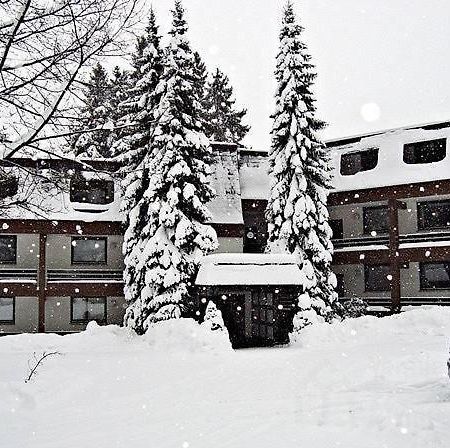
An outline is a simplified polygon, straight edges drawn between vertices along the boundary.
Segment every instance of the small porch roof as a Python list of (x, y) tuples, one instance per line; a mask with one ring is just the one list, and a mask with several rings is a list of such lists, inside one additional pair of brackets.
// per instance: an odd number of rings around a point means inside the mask
[(201, 286), (247, 286), (256, 285), (279, 286), (300, 286), (303, 284), (301, 272), (296, 257), (291, 255), (265, 254), (240, 254), (215, 254), (204, 257), (199, 270), (196, 281), (196, 285)]

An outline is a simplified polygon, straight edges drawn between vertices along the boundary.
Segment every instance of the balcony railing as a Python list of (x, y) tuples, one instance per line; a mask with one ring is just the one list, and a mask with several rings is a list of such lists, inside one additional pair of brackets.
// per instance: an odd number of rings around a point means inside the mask
[(37, 269), (0, 269), (0, 282), (15, 283), (37, 283)]
[(123, 281), (123, 270), (91, 270), (57, 269), (51, 269), (47, 271), (47, 282), (52, 282), (119, 282)]
[[(404, 245), (412, 246), (415, 243), (428, 243), (432, 246), (435, 243), (446, 243), (447, 241), (450, 247), (450, 231), (434, 231), (430, 232), (419, 232), (412, 234), (401, 234), (399, 237), (400, 248)], [(333, 239), (333, 244), (335, 249), (350, 248), (355, 248), (371, 246), (386, 246), (386, 250), (389, 245), (389, 237), (385, 234), (380, 236), (364, 236), (352, 238), (340, 239)]]

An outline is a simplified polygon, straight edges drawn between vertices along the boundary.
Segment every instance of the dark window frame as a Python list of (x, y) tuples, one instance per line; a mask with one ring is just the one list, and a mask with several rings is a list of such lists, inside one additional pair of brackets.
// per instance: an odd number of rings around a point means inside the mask
[[(81, 177), (73, 177), (70, 181), (70, 201), (74, 203), (82, 204), (101, 205), (108, 205), (114, 202), (114, 181), (110, 180), (98, 179), (85, 179)], [(86, 191), (90, 189), (103, 189), (105, 193), (105, 200), (100, 202), (96, 201), (88, 200), (78, 201), (75, 195), (81, 191), (82, 189)]]
[(0, 318), (0, 325), (15, 325), (16, 307), (16, 297), (14, 296), (1, 295), (0, 298), (1, 299), (7, 298), (8, 299), (13, 299), (13, 315), (12, 320), (1, 320)]
[(345, 287), (345, 277), (344, 273), (336, 273), (336, 283), (337, 283), (336, 287), (336, 291), (338, 295), (339, 298), (345, 297), (347, 291)]
[[(376, 168), (378, 164), (379, 160), (379, 147), (373, 147), (371, 148), (364, 149), (357, 151), (353, 151), (346, 153), (342, 154), (340, 158), (340, 174), (343, 176), (351, 176), (361, 172), (370, 171)], [(349, 163), (351, 158), (361, 156), (361, 166), (359, 170), (350, 169), (351, 164)], [(366, 159), (362, 158), (366, 157)]]
[[(107, 296), (95, 296), (91, 297), (79, 296), (72, 296), (70, 304), (70, 324), (86, 324), (93, 321), (97, 322), (97, 323), (107, 325)], [(100, 320), (92, 319), (74, 319), (74, 299), (87, 299), (85, 300), (94, 299), (100, 299), (104, 300), (104, 319)]]
[[(94, 266), (99, 265), (108, 265), (108, 238), (103, 236), (98, 237), (96, 236), (72, 236), (71, 241), (71, 265), (90, 265)], [(79, 240), (85, 240), (104, 241), (105, 243), (104, 261), (78, 261), (74, 260), (74, 247), (73, 242)]]
[(421, 291), (444, 290), (450, 290), (450, 279), (447, 286), (433, 286), (427, 285), (428, 281), (425, 276), (425, 268), (424, 270), (425, 265), (439, 265), (439, 264), (443, 265), (447, 264), (450, 272), (450, 261), (441, 261), (437, 262), (419, 262), (419, 275), (420, 289)]
[[(343, 219), (339, 218), (335, 218), (337, 219), (329, 219), (328, 223), (333, 232), (332, 240), (342, 240), (343, 238)], [(336, 236), (334, 230), (332, 223), (331, 225), (332, 222), (336, 223), (340, 223), (338, 225), (339, 229), (339, 233), (338, 231), (339, 236)]]
[(0, 265), (10, 265), (17, 264), (17, 235), (6, 235), (2, 234), (4, 235), (0, 235), (0, 239), (3, 238), (10, 238), (13, 240), (14, 248), (14, 260), (10, 261), (4, 261), (0, 260)]
[[(417, 165), (435, 163), (439, 162), (445, 159), (447, 152), (446, 138), (438, 138), (440, 139), (435, 139), (419, 141), (407, 143), (403, 145), (403, 162), (408, 165)], [(434, 143), (442, 145), (441, 152), (443, 148), (443, 153), (436, 153), (440, 156), (435, 160), (423, 160), (426, 156), (431, 154), (430, 151), (426, 152), (418, 153), (414, 151), (418, 151), (423, 150), (424, 147)]]
[[(379, 233), (383, 235), (389, 233), (389, 213), (388, 206), (386, 205), (378, 205), (374, 206), (367, 206), (363, 207), (363, 234), (366, 235), (370, 235), (372, 231), (376, 230), (375, 231), (379, 234)], [(370, 230), (366, 227), (368, 227), (368, 213), (372, 210), (380, 210), (385, 208), (386, 212), (386, 229), (378, 230), (374, 229)]]
[(364, 288), (365, 292), (387, 292), (391, 291), (392, 285), (392, 281), (387, 279), (387, 276), (385, 281), (389, 282), (389, 288), (385, 289), (381, 289), (369, 287), (368, 282), (368, 276), (367, 272), (371, 269), (377, 267), (389, 267), (389, 271), (391, 266), (388, 264), (364, 264)]
[(440, 226), (425, 226), (425, 219), (423, 206), (430, 204), (441, 204), (446, 203), (450, 206), (450, 199), (445, 199), (443, 200), (439, 200), (425, 201), (417, 202), (417, 224), (419, 230), (429, 230), (446, 229), (450, 229), (450, 225)]

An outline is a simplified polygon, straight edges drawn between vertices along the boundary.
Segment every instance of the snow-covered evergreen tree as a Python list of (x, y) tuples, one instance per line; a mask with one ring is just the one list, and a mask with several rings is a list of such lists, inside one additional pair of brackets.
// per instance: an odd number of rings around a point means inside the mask
[[(209, 179), (211, 152), (208, 140), (202, 132), (199, 105), (195, 88), (195, 66), (194, 56), (186, 36), (187, 26), (181, 1), (175, 1), (170, 41), (165, 56), (165, 68), (155, 92), (159, 95), (157, 107), (152, 111), (156, 126), (142, 165), (142, 174), (128, 189), (127, 198), (131, 194), (140, 198), (133, 208), (128, 208), (129, 223), (125, 238), (125, 294), (129, 304), (125, 318), (125, 324), (139, 333), (143, 333), (153, 324), (162, 320), (181, 317), (189, 298), (190, 287), (195, 276), (200, 256), (216, 248), (218, 240), (213, 229), (207, 224), (210, 216), (205, 204), (213, 198), (213, 191)], [(138, 105), (147, 103), (143, 98)]]
[[(120, 105), (123, 104), (127, 97), (131, 82), (130, 81), (128, 72), (123, 70), (119, 67), (115, 65), (110, 81), (110, 91), (111, 113), (112, 119), (115, 124), (122, 116)], [(114, 141), (118, 139), (115, 137)]]
[(334, 303), (338, 297), (335, 291), (336, 279), (330, 268), (333, 248), (331, 241), (332, 232), (328, 224), (327, 193), (330, 186), (330, 172), (328, 156), (324, 145), (316, 134), (326, 125), (316, 118), (315, 100), (312, 90), (316, 75), (306, 46), (302, 40), (302, 28), (297, 22), (292, 4), (289, 0), (285, 7), (280, 35), (280, 49), (277, 57), (276, 78), (277, 82), (276, 101), (276, 110), (273, 115), (272, 144), (269, 156), (269, 171), (271, 188), (267, 211), (269, 234), (268, 251), (273, 252), (283, 252), (297, 254), (301, 263), (304, 282), (304, 290), (299, 299), (298, 303), (300, 310), (294, 318), (294, 334), (305, 326), (316, 321), (329, 320), (334, 314)]
[[(113, 109), (111, 102), (111, 87), (107, 72), (100, 63), (97, 63), (93, 69), (85, 91), (85, 103), (81, 110), (81, 119), (77, 130), (87, 131), (77, 135), (73, 142), (73, 146), (75, 151), (75, 156), (88, 158), (109, 157), (112, 141), (110, 132)], [(104, 127), (105, 130), (92, 131), (92, 129), (99, 129)]]
[(251, 128), (242, 123), (242, 121), (247, 112), (246, 109), (239, 110), (235, 108), (235, 101), (233, 97), (233, 90), (226, 75), (225, 75), (217, 68), (210, 81), (207, 86), (207, 92), (204, 100), (204, 104), (206, 116), (205, 125), (205, 134), (213, 141), (231, 142), (239, 144)]
[(209, 301), (206, 308), (204, 319), (202, 325), (212, 331), (224, 332), (228, 333), (225, 324), (223, 320), (221, 311), (217, 307), (213, 301)]
[[(145, 34), (137, 39), (136, 49), (132, 57), (133, 70), (127, 75), (126, 90), (122, 92), (123, 100), (118, 107), (119, 116), (117, 123), (121, 130), (118, 137), (113, 146), (112, 151), (115, 157), (122, 165), (121, 169), (123, 197), (122, 208), (125, 218), (124, 223), (125, 229), (123, 248), (125, 267), (124, 271), (125, 293), (126, 300), (131, 304), (139, 300), (141, 291), (145, 284), (145, 266), (139, 265), (149, 232), (148, 225), (149, 202), (145, 195), (150, 183), (150, 178), (152, 158), (152, 144), (155, 125), (155, 107), (160, 97), (156, 91), (162, 71), (164, 55), (160, 43), (161, 38), (159, 34), (155, 13), (151, 9)], [(136, 327), (137, 332), (143, 333), (142, 319)], [(129, 318), (126, 313), (125, 322)], [(137, 316), (137, 310), (133, 310)]]

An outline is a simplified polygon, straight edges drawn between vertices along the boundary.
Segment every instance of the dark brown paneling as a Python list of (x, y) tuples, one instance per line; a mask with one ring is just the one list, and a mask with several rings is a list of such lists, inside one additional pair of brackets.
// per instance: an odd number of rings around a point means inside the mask
[(5, 294), (7, 296), (16, 296), (31, 297), (35, 298), (38, 294), (37, 285), (36, 283), (16, 283), (0, 282), (0, 288), (1, 294)]
[(218, 237), (230, 237), (242, 238), (244, 234), (244, 224), (228, 224), (212, 223), (211, 225), (215, 230)]
[(48, 234), (99, 235), (119, 235), (123, 234), (121, 222), (96, 221), (98, 222), (68, 221), (34, 220), (16, 220), (2, 220), (8, 224), (7, 230), (0, 227), (0, 233), (17, 234), (25, 233), (34, 234), (43, 233)]
[(45, 309), (46, 289), (45, 291), (46, 283), (46, 250), (47, 234), (40, 234), (39, 247), (39, 259), (38, 282), (38, 297), (39, 301), (38, 308), (38, 332), (45, 332)]
[(333, 256), (333, 265), (360, 264), (389, 264), (389, 251), (387, 248), (383, 250), (354, 250), (356, 251), (335, 252)]
[[(401, 248), (398, 250), (399, 256), (397, 257), (400, 264), (411, 262), (442, 261), (450, 261), (450, 241), (448, 246), (425, 247), (411, 248)], [(358, 264), (365, 264), (388, 263), (390, 262), (389, 248), (383, 250), (360, 250), (340, 252), (335, 252), (333, 259), (333, 265)], [(364, 258), (360, 258), (362, 254)]]
[(0, 166), (17, 166), (34, 169), (52, 169), (58, 171), (74, 170), (77, 171), (87, 171), (98, 170), (102, 172), (115, 172), (120, 168), (120, 164), (118, 162), (103, 160), (88, 160), (78, 161), (66, 159), (39, 159), (35, 160), (31, 158), (13, 158), (10, 160), (4, 159), (0, 160)]
[(76, 296), (85, 297), (108, 296), (123, 296), (123, 282), (103, 283), (92, 283), (70, 282), (65, 283), (51, 282), (47, 282), (46, 294), (48, 297), (61, 296)]
[(435, 180), (437, 181), (382, 187), (331, 193), (328, 198), (328, 206), (334, 206), (357, 203), (363, 203), (387, 200), (390, 199), (403, 199), (416, 197), (437, 196), (450, 194), (450, 180)]

